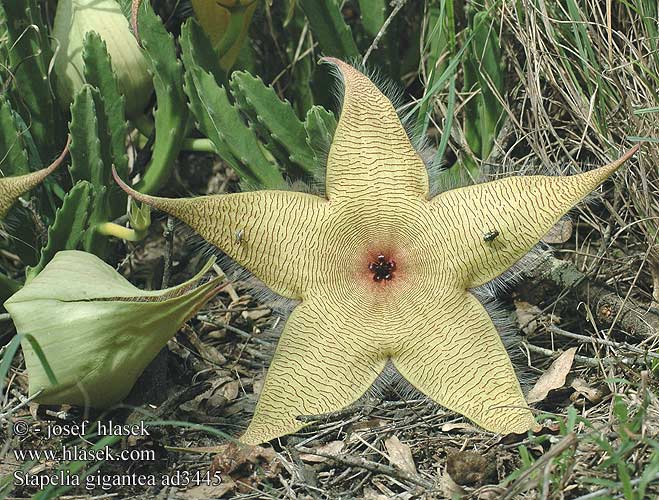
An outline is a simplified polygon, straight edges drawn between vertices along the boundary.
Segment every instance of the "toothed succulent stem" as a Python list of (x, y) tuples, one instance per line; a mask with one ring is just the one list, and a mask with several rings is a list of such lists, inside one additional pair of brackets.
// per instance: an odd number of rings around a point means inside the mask
[[(139, 38), (151, 71), (154, 75), (153, 82), (156, 94), (157, 104), (154, 114), (155, 122), (155, 142), (151, 159), (142, 178), (136, 186), (140, 192), (153, 193), (162, 188), (168, 179), (183, 142), (188, 124), (188, 111), (186, 99), (183, 89), (183, 67), (176, 55), (176, 49), (173, 37), (166, 30), (161, 21), (147, 2), (142, 2), (136, 10), (137, 21), (134, 28), (139, 27)], [(133, 6), (129, 0), (121, 0), (126, 10)]]
[(215, 71), (205, 69), (201, 62), (209, 62), (200, 56), (207, 53), (200, 45), (205, 37), (195, 23), (186, 23), (182, 30), (181, 37), (182, 57), (186, 67), (185, 78), (185, 91), (189, 97), (190, 107), (199, 128), (211, 141), (218, 155), (238, 173), (242, 181), (248, 185), (269, 188), (283, 188), (286, 184), (277, 164), (263, 152), (260, 141), (251, 126), (246, 126), (237, 106), (232, 104), (225, 88), (219, 84)]
[(308, 175), (314, 174), (315, 166), (315, 156), (313, 150), (306, 141), (307, 136), (304, 125), (297, 117), (291, 105), (279, 98), (271, 86), (266, 86), (260, 79), (245, 72), (238, 71), (233, 74), (230, 84), (232, 92), (240, 108), (266, 137), (274, 141), (283, 147), (288, 156), (287, 160), (296, 164)]

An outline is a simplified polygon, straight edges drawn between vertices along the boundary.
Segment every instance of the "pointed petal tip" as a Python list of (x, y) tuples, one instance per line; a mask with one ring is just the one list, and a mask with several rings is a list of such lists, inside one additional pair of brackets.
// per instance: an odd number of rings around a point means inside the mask
[(143, 194), (137, 191), (131, 187), (125, 182), (121, 178), (118, 174), (114, 165), (112, 165), (112, 174), (115, 181), (123, 191), (124, 191), (131, 197), (137, 201), (153, 206), (154, 205), (152, 197)]
[(612, 162), (596, 169), (585, 173), (584, 176), (595, 179), (595, 184), (599, 184), (615, 172), (625, 163), (635, 155), (640, 149), (642, 143), (638, 143)]
[(323, 63), (336, 65), (338, 66), (342, 64), (346, 64), (341, 60), (337, 58), (328, 56), (325, 56), (320, 58), (319, 63)]
[(628, 150), (621, 156), (616, 160), (610, 164), (611, 167), (618, 168), (631, 158), (640, 150), (642, 143), (638, 143)]
[(340, 59), (334, 57), (328, 56), (324, 56), (319, 59), (319, 64), (328, 64), (333, 67), (334, 70), (338, 70), (340, 74), (344, 77), (351, 71), (357, 72), (357, 73), (361, 74), (363, 73), (350, 63)]
[(181, 212), (181, 209), (186, 206), (190, 199), (184, 198), (170, 198), (148, 195), (140, 192), (136, 190), (123, 181), (117, 172), (114, 164), (112, 167), (112, 175), (115, 181), (124, 192), (136, 201), (147, 205), (154, 209), (162, 211), (180, 219), (187, 223), (195, 222), (185, 218), (186, 214)]
[(326, 64), (332, 67), (330, 69), (331, 72), (336, 71), (341, 78), (346, 78), (346, 71), (352, 69), (354, 70), (355, 68), (346, 62), (340, 59), (333, 57), (328, 56), (324, 56), (319, 59), (319, 64)]
[(49, 166), (36, 171), (21, 175), (5, 177), (0, 177), (0, 184), (2, 191), (2, 195), (0, 198), (0, 219), (4, 218), (7, 212), (17, 199), (26, 192), (32, 190), (42, 182), (61, 165), (68, 154), (71, 141), (71, 137), (69, 134), (65, 147), (58, 157)]
[(34, 186), (40, 182), (53, 172), (62, 164), (69, 153), (69, 149), (71, 144), (71, 137), (70, 133), (67, 137), (67, 141), (62, 151), (58, 157), (47, 167), (35, 173)]
[(50, 173), (60, 166), (69, 153), (70, 148), (72, 140), (71, 134), (67, 135), (67, 140), (65, 145), (59, 157), (48, 166), (46, 170)]

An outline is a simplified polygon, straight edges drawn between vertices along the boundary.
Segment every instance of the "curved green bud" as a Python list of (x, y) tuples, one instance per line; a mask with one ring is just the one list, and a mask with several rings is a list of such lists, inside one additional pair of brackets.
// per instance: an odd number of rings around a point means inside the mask
[(146, 106), (153, 91), (153, 82), (148, 70), (148, 64), (136, 40), (130, 30), (129, 24), (116, 0), (60, 0), (57, 6), (53, 31), (55, 57), (54, 70), (57, 77), (57, 91), (65, 106), (69, 105), (78, 91), (85, 82), (84, 75), (83, 46), (85, 35), (91, 31), (97, 32), (105, 42), (118, 83), (120, 92), (125, 96), (127, 114), (129, 118), (140, 115)]
[[(29, 376), (29, 393), (36, 401), (46, 404), (72, 404), (100, 408), (108, 407), (122, 400), (129, 392), (141, 373), (184, 323), (221, 289), (219, 277), (195, 288), (213, 263), (213, 258), (190, 280), (180, 285), (162, 290), (144, 291), (137, 289), (111, 267), (92, 254), (79, 251), (63, 251), (58, 253), (37, 277), (4, 303), (19, 333)], [(39, 346), (57, 381), (54, 385), (31, 343), (25, 339), (34, 340)]]

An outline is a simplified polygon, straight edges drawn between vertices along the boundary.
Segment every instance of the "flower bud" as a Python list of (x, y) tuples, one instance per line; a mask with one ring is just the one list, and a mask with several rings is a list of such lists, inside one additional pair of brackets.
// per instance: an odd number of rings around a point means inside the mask
[(130, 30), (128, 21), (122, 12), (120, 5), (114, 0), (59, 0), (57, 7), (53, 31), (55, 58), (54, 68), (57, 78), (57, 90), (59, 98), (68, 106), (84, 82), (83, 45), (86, 33), (95, 31), (105, 41), (121, 94), (126, 98), (126, 113), (129, 118), (140, 115), (146, 106), (153, 90), (153, 82), (148, 70), (148, 64), (135, 38)]
[(220, 57), (220, 65), (224, 70), (228, 70), (233, 66), (248, 35), (249, 26), (258, 4), (256, 0), (191, 0), (192, 6), (196, 16), (202, 28), (210, 39), (213, 46), (218, 50)]
[(79, 251), (60, 251), (33, 280), (4, 303), (20, 335), (29, 379), (29, 395), (42, 404), (72, 404), (97, 408), (107, 408), (122, 400), (129, 392), (140, 374), (174, 335), (182, 324), (220, 290), (220, 277), (200, 284), (202, 278), (212, 265), (211, 259), (197, 275), (183, 284), (162, 290), (143, 291), (136, 288), (111, 267), (92, 254)]

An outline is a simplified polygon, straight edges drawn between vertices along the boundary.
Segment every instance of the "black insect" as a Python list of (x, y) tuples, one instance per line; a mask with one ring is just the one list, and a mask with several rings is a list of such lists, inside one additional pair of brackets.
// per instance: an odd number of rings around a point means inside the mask
[(483, 234), (483, 238), (485, 242), (491, 242), (495, 240), (499, 235), (501, 233), (495, 229), (496, 230), (489, 231)]

